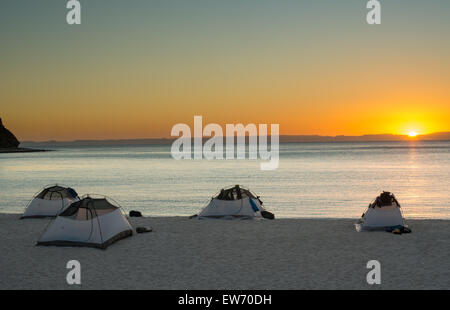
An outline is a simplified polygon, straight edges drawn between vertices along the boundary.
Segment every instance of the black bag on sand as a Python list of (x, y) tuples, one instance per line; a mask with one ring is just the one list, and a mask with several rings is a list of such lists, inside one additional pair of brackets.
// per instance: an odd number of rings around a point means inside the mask
[(266, 211), (261, 211), (261, 214), (263, 218), (272, 220), (275, 219), (275, 215), (273, 213)]
[(129, 216), (132, 217), (142, 217), (142, 213), (138, 211), (131, 210), (129, 213)]
[(142, 227), (138, 227), (137, 226), (136, 231), (138, 234), (143, 233), (152, 232), (152, 229), (150, 228)]
[(410, 228), (404, 226), (398, 225), (399, 226), (388, 227), (386, 230), (386, 232), (390, 232), (394, 234), (398, 234), (400, 235), (406, 233), (410, 233), (412, 232)]

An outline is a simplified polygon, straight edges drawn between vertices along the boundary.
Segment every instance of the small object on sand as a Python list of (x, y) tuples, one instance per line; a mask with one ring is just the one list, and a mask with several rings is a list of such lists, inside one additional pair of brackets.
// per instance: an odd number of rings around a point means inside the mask
[(412, 232), (411, 229), (407, 228), (409, 227), (404, 226), (403, 229), (403, 231), (401, 232), (406, 233), (411, 233)]
[(398, 229), (395, 229), (391, 232), (394, 234), (402, 234), (401, 230), (397, 228)]
[(132, 210), (129, 212), (129, 216), (132, 217), (142, 217), (142, 213), (139, 211)]
[(142, 227), (138, 227), (137, 226), (136, 231), (138, 234), (143, 233), (145, 233), (152, 232), (152, 228)]
[(275, 219), (275, 215), (272, 213), (268, 211), (261, 211), (261, 215), (263, 218), (272, 220)]
[(386, 228), (386, 232), (390, 232), (396, 234), (411, 233), (411, 229), (408, 228), (408, 227), (400, 225), (396, 225), (398, 226), (394, 226)]

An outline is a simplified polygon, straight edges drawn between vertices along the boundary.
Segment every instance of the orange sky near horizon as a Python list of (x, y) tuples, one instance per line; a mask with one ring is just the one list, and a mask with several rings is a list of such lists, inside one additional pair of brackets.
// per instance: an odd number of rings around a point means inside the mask
[[(290, 68), (290, 74), (273, 75), (274, 68), (261, 68), (223, 69), (220, 76), (191, 80), (186, 72), (164, 77), (159, 80), (137, 68), (130, 68), (125, 71), (114, 69), (114, 73), (102, 81), (88, 74), (89, 66), (79, 63), (77, 77), (67, 81), (63, 76), (72, 74), (76, 68), (59, 69), (58, 77), (39, 78), (38, 74), (25, 70), (30, 79), (21, 83), (27, 92), (3, 91), (3, 100), (10, 104), (2, 109), (2, 116), (6, 125), (22, 140), (35, 140), (114, 139), (169, 137), (172, 126), (180, 122), (192, 125), (194, 115), (203, 115), (203, 123), (217, 123), (223, 126), (227, 123), (280, 123), (280, 134), (289, 135), (315, 134), (324, 135), (355, 135), (388, 133), (407, 134), (411, 131), (423, 134), (450, 130), (450, 94), (447, 87), (450, 83), (448, 76), (439, 80), (431, 75), (423, 75), (424, 68), (417, 67), (409, 73), (390, 66), (396, 59), (392, 59), (373, 70), (361, 71), (362, 64), (346, 70), (347, 77), (339, 75), (343, 69), (340, 64), (326, 63), (320, 69), (316, 66)], [(106, 65), (99, 71), (104, 72), (110, 66)], [(312, 71), (304, 77), (305, 68)]]
[(381, 25), (372, 27), (364, 23), (364, 7), (354, 7), (351, 1), (328, 11), (319, 3), (300, 3), (282, 2), (276, 6), (272, 2), (264, 1), (255, 6), (238, 2), (213, 4), (201, 11), (199, 7), (171, 7), (166, 3), (141, 5), (150, 7), (114, 8), (104, 13), (101, 3), (86, 3), (90, 18), (76, 28), (61, 23), (58, 8), (45, 3), (46, 20), (29, 15), (25, 22), (22, 9), (12, 2), (7, 15), (0, 19), (1, 30), (8, 26), (13, 32), (0, 32), (2, 38), (0, 88), (0, 115), (5, 125), (22, 141), (155, 138), (169, 137), (172, 126), (178, 123), (193, 124), (193, 115), (203, 115), (203, 123), (279, 124), (281, 135), (320, 135), (407, 134), (414, 131), (420, 134), (450, 131), (450, 51), (449, 20), (445, 13), (450, 6), (444, 1), (429, 5), (414, 1), (407, 14), (400, 4), (390, 3), (382, 6), (388, 12)]

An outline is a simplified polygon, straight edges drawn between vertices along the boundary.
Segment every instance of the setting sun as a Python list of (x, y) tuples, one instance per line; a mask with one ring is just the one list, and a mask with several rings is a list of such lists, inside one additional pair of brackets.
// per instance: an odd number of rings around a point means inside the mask
[(417, 136), (417, 132), (413, 131), (412, 131), (408, 133), (409, 137), (416, 137)]

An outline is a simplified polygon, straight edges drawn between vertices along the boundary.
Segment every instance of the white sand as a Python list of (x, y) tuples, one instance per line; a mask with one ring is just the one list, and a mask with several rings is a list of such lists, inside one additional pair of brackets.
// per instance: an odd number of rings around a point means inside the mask
[[(397, 235), (384, 232), (356, 233), (351, 220), (290, 220), (260, 221), (202, 221), (177, 217), (167, 218), (135, 218), (130, 221), (134, 226), (152, 226), (155, 232), (136, 235), (113, 244), (106, 251), (89, 248), (38, 247), (33, 246), (50, 220), (42, 219), (19, 220), (19, 215), (0, 215), (0, 289), (80, 289), (66, 284), (66, 262), (73, 259), (80, 260), (82, 271), (82, 288), (87, 289), (378, 289), (450, 289), (450, 221), (428, 220), (408, 221), (413, 234)], [(382, 284), (376, 287), (368, 285), (366, 281), (366, 262), (373, 259), (380, 260), (382, 268)]]

